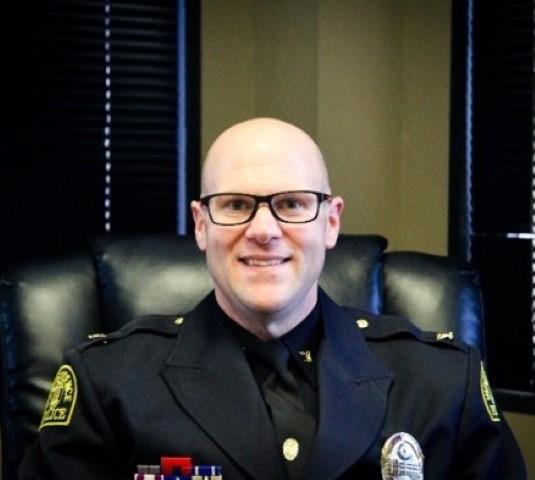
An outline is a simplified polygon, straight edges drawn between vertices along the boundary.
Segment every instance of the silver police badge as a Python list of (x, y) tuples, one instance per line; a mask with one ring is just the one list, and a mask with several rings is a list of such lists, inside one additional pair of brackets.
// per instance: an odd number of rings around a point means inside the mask
[(420, 447), (416, 439), (409, 434), (402, 432), (398, 432), (388, 438), (383, 447), (381, 453), (381, 468), (383, 480), (424, 480), (423, 471), (424, 458)]

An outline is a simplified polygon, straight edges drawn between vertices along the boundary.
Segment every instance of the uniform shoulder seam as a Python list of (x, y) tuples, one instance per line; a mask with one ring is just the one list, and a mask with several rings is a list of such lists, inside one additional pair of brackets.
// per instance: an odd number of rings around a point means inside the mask
[(166, 336), (175, 336), (184, 320), (183, 315), (143, 315), (129, 322), (119, 329), (110, 333), (98, 332), (89, 334), (86, 341), (81, 343), (75, 347), (76, 350), (82, 351), (93, 346), (101, 345), (105, 345), (111, 342), (115, 342), (133, 335), (140, 334), (150, 334)]
[(391, 315), (379, 315), (357, 310), (354, 312), (357, 326), (361, 329), (364, 337), (369, 341), (385, 341), (397, 338), (412, 338), (419, 342), (450, 347), (467, 352), (469, 347), (463, 342), (455, 338), (455, 333), (452, 331), (424, 331), (419, 328), (409, 320), (404, 317)]

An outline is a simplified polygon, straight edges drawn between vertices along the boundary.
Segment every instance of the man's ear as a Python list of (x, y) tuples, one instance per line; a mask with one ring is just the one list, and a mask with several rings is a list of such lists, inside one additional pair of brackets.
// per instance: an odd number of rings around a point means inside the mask
[(332, 198), (328, 201), (328, 206), (325, 241), (327, 250), (333, 248), (336, 244), (341, 224), (341, 217), (344, 206), (344, 201), (341, 197), (337, 196)]
[(205, 251), (206, 249), (206, 223), (202, 204), (198, 201), (192, 201), (190, 205), (191, 210), (194, 221), (195, 227), (195, 236), (197, 245), (200, 250)]

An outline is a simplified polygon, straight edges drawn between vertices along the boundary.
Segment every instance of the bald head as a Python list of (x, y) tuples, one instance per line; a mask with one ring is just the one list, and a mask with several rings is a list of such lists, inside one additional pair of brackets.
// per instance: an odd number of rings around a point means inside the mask
[(232, 177), (240, 178), (247, 177), (248, 182), (255, 180), (261, 184), (262, 176), (269, 176), (276, 171), (284, 171), (296, 178), (286, 178), (282, 183), (277, 190), (294, 189), (297, 181), (304, 187), (330, 193), (328, 174), (323, 157), (317, 145), (304, 131), (289, 123), (270, 118), (255, 118), (235, 125), (224, 131), (214, 142), (208, 152), (203, 168), (201, 188), (203, 196), (224, 191), (234, 191), (243, 192), (239, 185), (232, 181)]

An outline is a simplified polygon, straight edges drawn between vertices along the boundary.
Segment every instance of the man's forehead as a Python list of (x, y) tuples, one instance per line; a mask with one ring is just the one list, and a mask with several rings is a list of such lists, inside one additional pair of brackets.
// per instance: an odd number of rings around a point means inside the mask
[(311, 174), (320, 178), (322, 184), (329, 183), (322, 180), (327, 174), (320, 150), (315, 143), (305, 132), (290, 124), (274, 119), (254, 119), (234, 126), (222, 133), (216, 140), (210, 149), (203, 167), (203, 192), (207, 189), (209, 184), (232, 173), (236, 175), (258, 175), (274, 173), (278, 170), (288, 169), (288, 173), (294, 172), (301, 172), (305, 169)]
[(258, 153), (284, 149), (289, 151), (296, 150), (302, 150), (304, 154), (320, 153), (314, 141), (302, 130), (291, 124), (274, 119), (261, 118), (240, 123), (231, 127), (222, 133), (214, 142), (207, 155), (207, 159), (231, 156), (235, 157), (252, 150)]

